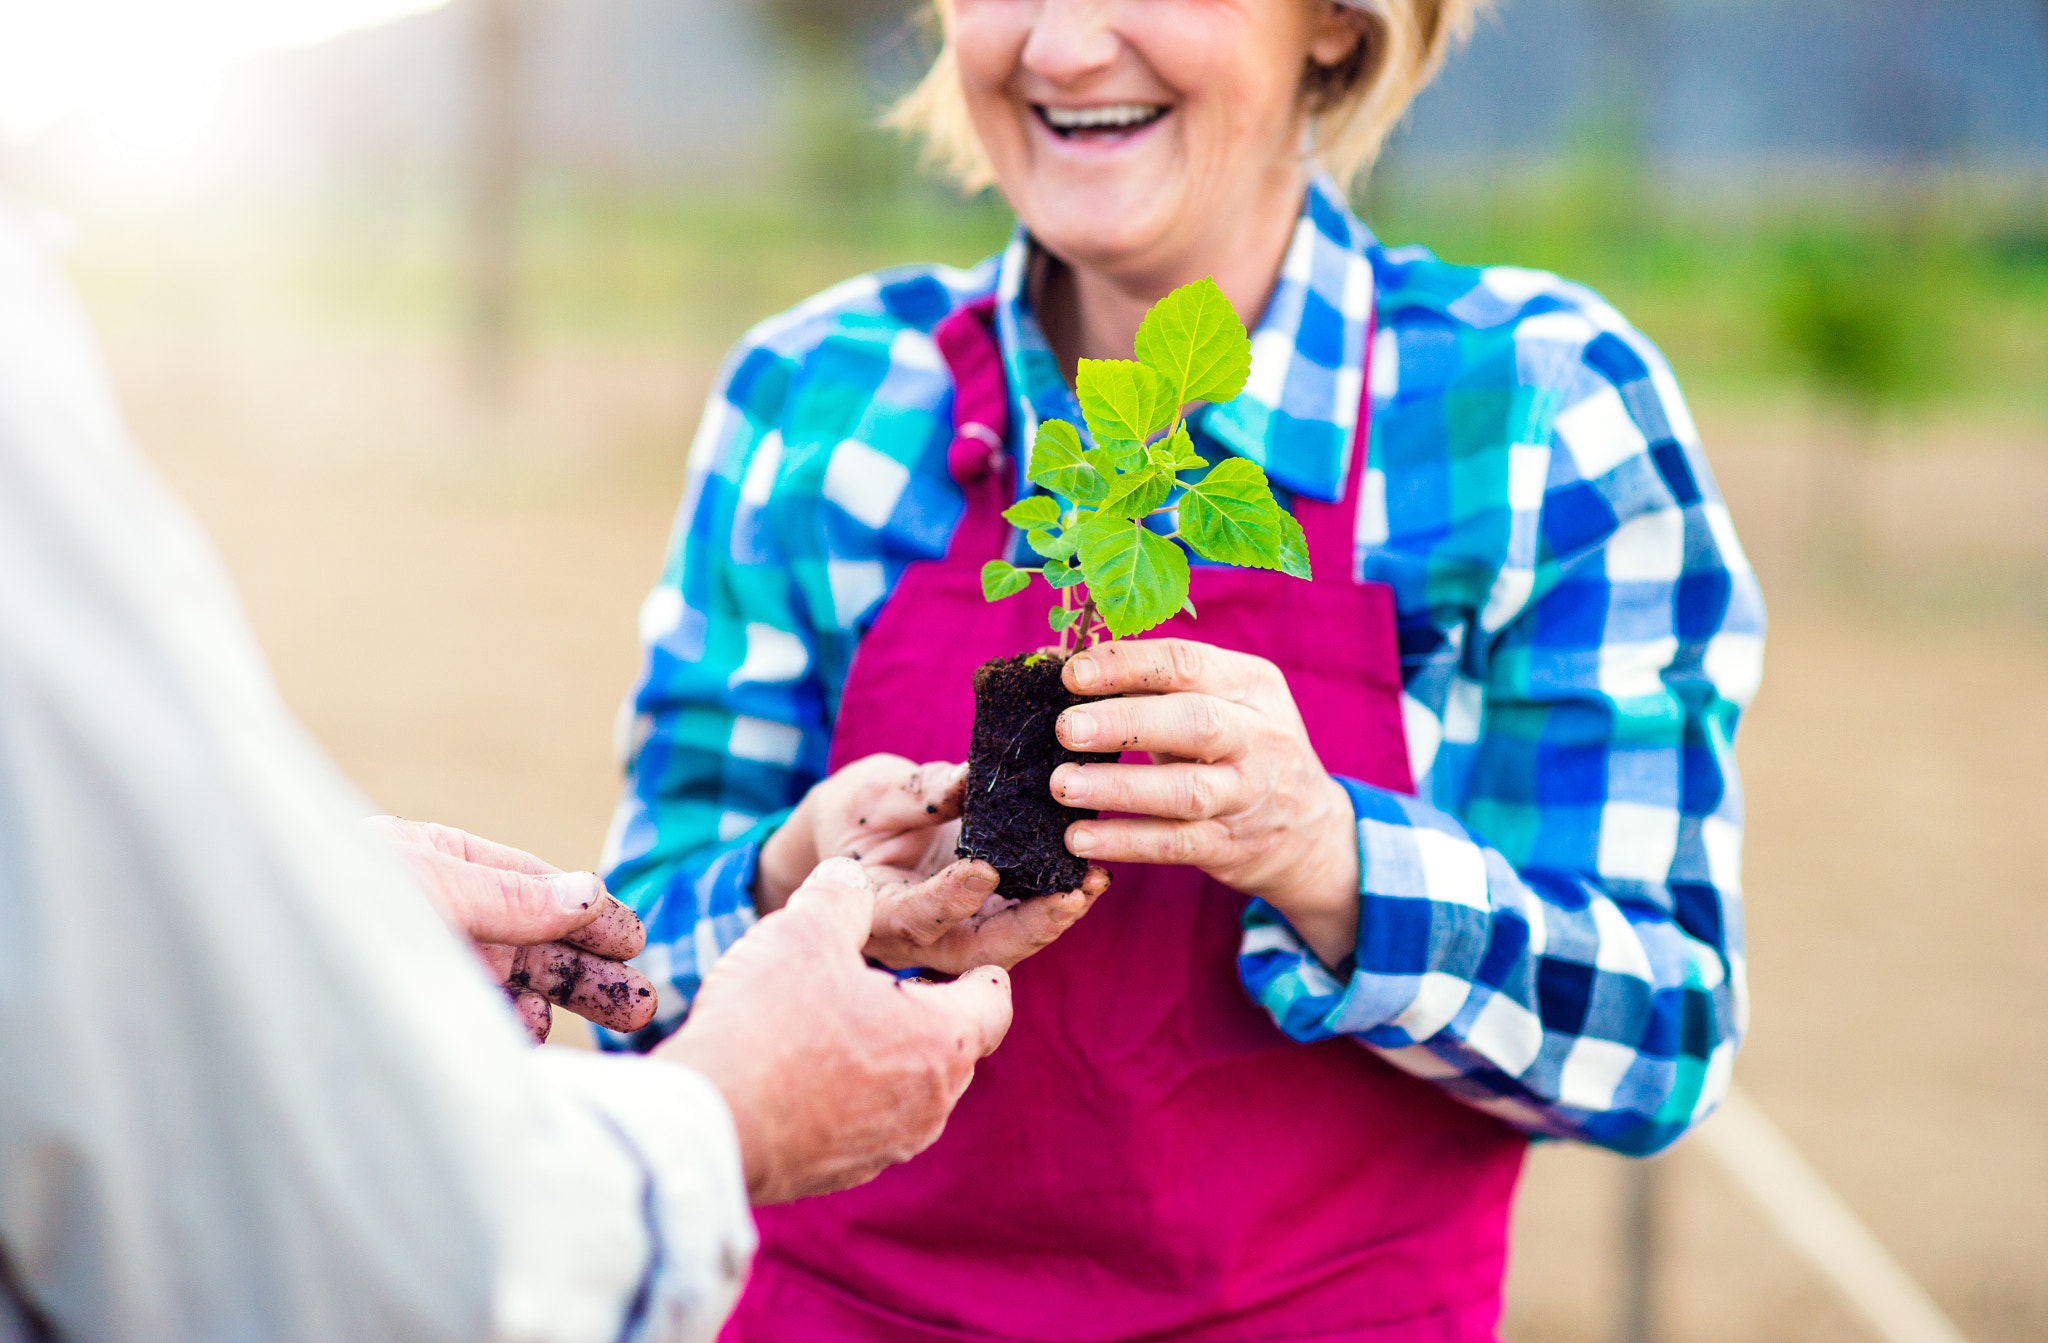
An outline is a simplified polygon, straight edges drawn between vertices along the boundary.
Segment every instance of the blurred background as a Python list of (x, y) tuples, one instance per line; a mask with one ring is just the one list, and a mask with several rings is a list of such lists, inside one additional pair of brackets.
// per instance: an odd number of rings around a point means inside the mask
[[(564, 866), (594, 863), (616, 786), (610, 726), (635, 671), (634, 611), (658, 569), (697, 411), (723, 350), (746, 326), (843, 277), (900, 260), (973, 261), (1000, 246), (1008, 213), (920, 181), (910, 153), (871, 121), (931, 50), (905, 0), (0, 0), (0, 189), (48, 228), (99, 325), (137, 436), (225, 550), (291, 703), (381, 806), (516, 842)], [(1768, 675), (1739, 743), (1752, 820), (1746, 872), (1755, 1022), (1737, 1079), (1971, 1340), (2048, 1339), (2048, 594), (2048, 0), (1509, 0), (1418, 105), (1357, 201), (1380, 235), (1464, 261), (1545, 266), (1597, 287), (1670, 354), (1773, 609)], [(1706, 1153), (1690, 1142), (1655, 1164), (1653, 1333), (1690, 1342), (1876, 1338)], [(1522, 1198), (1506, 1336), (1512, 1343), (1645, 1336), (1623, 1308), (1623, 1163), (1577, 1149), (1540, 1147)]]

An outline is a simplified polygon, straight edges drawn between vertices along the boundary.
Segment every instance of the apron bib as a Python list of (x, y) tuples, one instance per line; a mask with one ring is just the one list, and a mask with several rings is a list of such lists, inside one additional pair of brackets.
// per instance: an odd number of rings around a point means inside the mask
[[(1187, 867), (1112, 865), (1113, 884), (1084, 920), (1013, 971), (1015, 1022), (930, 1150), (857, 1189), (758, 1212), (762, 1248), (723, 1343), (905, 1343), (1289, 1340), (1293, 1343), (1473, 1343), (1494, 1338), (1504, 1272), (1507, 1217), (1525, 1143), (1519, 1135), (1343, 1038), (1305, 1046), (1287, 1039), (1242, 988), (1235, 969), (1245, 897)], [(1007, 398), (987, 300), (950, 317), (934, 334), (955, 376), (955, 436), (949, 463), (967, 505), (945, 560), (912, 564), (860, 644), (841, 698), (830, 766), (886, 750), (918, 760), (964, 760), (974, 711), (970, 675), (981, 662), (1046, 644), (1043, 603), (983, 601), (978, 569), (1008, 543)], [(1410, 792), (1391, 589), (1353, 581), (1353, 530), (1366, 451), (1369, 396), (1363, 397), (1343, 502), (1296, 500), (1315, 579), (1196, 565), (1190, 591), (1201, 618), (1175, 617), (1156, 632), (1263, 655), (1284, 671), (1320, 758), (1331, 772)]]

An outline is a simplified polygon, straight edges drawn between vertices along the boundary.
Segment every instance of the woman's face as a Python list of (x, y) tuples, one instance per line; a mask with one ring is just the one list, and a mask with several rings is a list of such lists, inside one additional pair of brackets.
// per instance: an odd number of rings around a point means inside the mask
[(1030, 231), (1055, 254), (1074, 265), (1112, 272), (1172, 271), (1202, 262), (1202, 249), (1230, 236), (1233, 216), (1271, 204), (1275, 193), (1290, 197), (1300, 188), (1301, 81), (1307, 63), (1334, 64), (1351, 52), (1359, 31), (1331, 0), (955, 0), (951, 34), (969, 110), (1002, 192)]

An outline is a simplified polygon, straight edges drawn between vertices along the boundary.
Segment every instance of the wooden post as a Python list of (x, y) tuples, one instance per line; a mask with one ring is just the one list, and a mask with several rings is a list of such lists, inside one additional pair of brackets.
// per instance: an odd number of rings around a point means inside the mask
[(1618, 1343), (1657, 1343), (1659, 1336), (1657, 1311), (1659, 1242), (1663, 1193), (1661, 1161), (1635, 1159), (1623, 1168), (1621, 1216), (1619, 1220), (1621, 1277), (1617, 1331)]
[(501, 402), (509, 395), (512, 370), (516, 296), (516, 242), (521, 179), (525, 0), (474, 0), (471, 148), (468, 212), (469, 288), (467, 322), (469, 372), (476, 394), (490, 402)]

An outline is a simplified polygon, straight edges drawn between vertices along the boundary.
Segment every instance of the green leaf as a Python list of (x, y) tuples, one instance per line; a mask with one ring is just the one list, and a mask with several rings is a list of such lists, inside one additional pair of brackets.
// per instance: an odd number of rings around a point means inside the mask
[(1074, 426), (1062, 420), (1049, 420), (1041, 423), (1033, 445), (1028, 478), (1034, 483), (1081, 503), (1092, 503), (1101, 498), (1108, 488), (1108, 482), (1103, 473), (1084, 458), (1078, 433)]
[(1063, 562), (1048, 562), (1043, 568), (1042, 573), (1048, 583), (1056, 590), (1076, 586), (1085, 580), (1081, 568), (1069, 566)]
[(1052, 608), (1048, 614), (1048, 622), (1053, 632), (1062, 632), (1075, 622), (1081, 614), (1079, 610), (1060, 608)]
[(1099, 516), (1118, 518), (1141, 518), (1162, 506), (1175, 483), (1171, 471), (1154, 468), (1118, 477), (1112, 485), (1109, 494), (1098, 506)]
[(1099, 443), (1109, 440), (1144, 440), (1171, 421), (1178, 406), (1165, 379), (1153, 369), (1138, 361), (1081, 359), (1077, 370), (1076, 390), (1091, 436)]
[[(1098, 469), (1103, 469), (1101, 464), (1105, 462), (1116, 472), (1127, 472), (1139, 466), (1145, 460), (1144, 445), (1136, 440), (1112, 439), (1097, 439), (1098, 446), (1089, 455), (1090, 460), (1098, 463)], [(1104, 475), (1112, 474), (1112, 470), (1104, 469)]]
[(1081, 540), (1081, 556), (1091, 597), (1113, 635), (1119, 637), (1140, 633), (1161, 623), (1179, 609), (1188, 596), (1189, 568), (1185, 554), (1174, 544), (1134, 521), (1101, 518), (1087, 528)]
[(1028, 587), (1031, 571), (1021, 569), (1003, 560), (990, 560), (981, 569), (981, 582), (985, 600), (994, 602), (1016, 594)]
[(1250, 342), (1245, 328), (1214, 279), (1207, 277), (1173, 291), (1150, 308), (1136, 333), (1135, 352), (1139, 360), (1162, 376), (1175, 408), (1190, 401), (1227, 402), (1239, 394), (1249, 376)]
[(1186, 428), (1182, 427), (1163, 443), (1173, 456), (1171, 465), (1174, 470), (1200, 469), (1210, 464), (1194, 448)]
[(1028, 529), (1048, 527), (1058, 522), (1061, 515), (1060, 507), (1051, 499), (1041, 495), (1027, 498), (1005, 510), (1001, 516), (1016, 526)]
[(1075, 553), (1076, 543), (1070, 534), (1056, 535), (1049, 530), (1038, 529), (1027, 532), (1027, 542), (1035, 553), (1050, 561), (1065, 561)]
[(1311, 579), (1310, 563), (1305, 535), (1297, 520), (1283, 511), (1281, 516), (1282, 540), (1277, 567), (1282, 572), (1305, 581)]
[(1190, 595), (1183, 599), (1181, 610), (1192, 618), (1198, 618), (1198, 613)]
[(1188, 485), (1178, 504), (1180, 535), (1197, 554), (1212, 560), (1242, 566), (1272, 569), (1280, 567), (1283, 510), (1279, 507), (1260, 468), (1243, 458), (1231, 458), (1214, 466), (1200, 481)]

